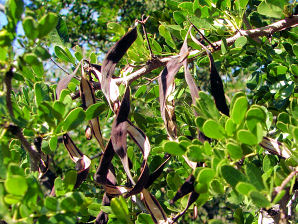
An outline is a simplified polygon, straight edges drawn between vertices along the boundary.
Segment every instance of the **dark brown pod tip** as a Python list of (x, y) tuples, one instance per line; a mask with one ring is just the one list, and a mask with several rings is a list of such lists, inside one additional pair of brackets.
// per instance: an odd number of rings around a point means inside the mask
[(83, 181), (87, 178), (89, 171), (90, 166), (91, 164), (91, 160), (87, 157), (84, 155), (83, 157), (76, 162), (76, 169), (79, 169), (77, 176), (76, 184), (75, 184), (74, 188), (76, 188), (80, 186)]

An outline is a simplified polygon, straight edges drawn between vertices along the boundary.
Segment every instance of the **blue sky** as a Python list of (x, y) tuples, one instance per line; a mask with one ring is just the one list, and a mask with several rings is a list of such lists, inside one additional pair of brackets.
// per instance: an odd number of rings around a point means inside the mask
[[(0, 28), (1, 30), (3, 26), (7, 24), (7, 20), (5, 14), (2, 12), (0, 12)], [(0, 0), (0, 4), (4, 5), (6, 1), (4, 0)]]

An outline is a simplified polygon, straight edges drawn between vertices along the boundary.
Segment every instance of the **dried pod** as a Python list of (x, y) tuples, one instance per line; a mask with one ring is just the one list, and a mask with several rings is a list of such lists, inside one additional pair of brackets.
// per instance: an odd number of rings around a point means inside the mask
[(87, 140), (91, 140), (92, 138), (92, 131), (90, 127), (91, 126), (87, 126), (85, 130), (85, 135)]

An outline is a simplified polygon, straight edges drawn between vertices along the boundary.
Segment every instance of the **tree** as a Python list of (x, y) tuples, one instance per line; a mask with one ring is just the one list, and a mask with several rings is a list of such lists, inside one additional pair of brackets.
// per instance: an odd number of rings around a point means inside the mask
[[(6, 223), (88, 223), (173, 223), (254, 223), (272, 220), (276, 223), (296, 223), (297, 189), (297, 147), (298, 143), (297, 112), (297, 27), (296, 2), (291, 1), (225, 0), (187, 1), (167, 0), (164, 5), (150, 5), (150, 1), (144, 1), (140, 8), (132, 7), (140, 1), (125, 1), (133, 6), (123, 13), (116, 1), (74, 1), (47, 1), (45, 6), (41, 1), (32, 1), (26, 5), (22, 0), (7, 0), (5, 7), (5, 14), (8, 22), (0, 32), (1, 93), (0, 98), (1, 124), (0, 129), (0, 221)], [(92, 23), (97, 20), (99, 26), (104, 21), (109, 21), (107, 26), (94, 27)], [(149, 18), (142, 16), (145, 4), (148, 8)], [(16, 32), (21, 25), (25, 33)], [(79, 19), (77, 13), (85, 15)], [(101, 8), (102, 5), (115, 8)], [(106, 54), (106, 44), (110, 49)]]

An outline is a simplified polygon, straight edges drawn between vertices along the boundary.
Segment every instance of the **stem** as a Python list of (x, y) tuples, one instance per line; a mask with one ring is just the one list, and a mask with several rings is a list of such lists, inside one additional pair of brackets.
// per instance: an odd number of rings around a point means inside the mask
[(287, 184), (298, 172), (296, 169), (295, 171), (293, 171), (288, 175), (286, 179), (284, 179), (284, 180), (280, 186), (275, 188), (275, 191), (278, 193), (280, 193)]
[(150, 43), (148, 37), (146, 30), (145, 24), (147, 21), (149, 17), (149, 15), (145, 20), (144, 18), (144, 14), (142, 17), (142, 21), (139, 21), (141, 24), (143, 28), (143, 33), (144, 31), (145, 36), (148, 46), (150, 54), (151, 60), (154, 56), (154, 55), (152, 51)]
[(12, 68), (10, 68), (10, 69), (7, 73), (6, 71), (5, 79), (6, 89), (7, 87), (6, 94), (6, 105), (9, 113), (12, 119), (13, 117), (14, 119), (13, 107), (12, 109), (11, 93), (12, 86), (11, 83), (13, 76)]
[[(229, 46), (233, 44), (239, 37), (244, 36), (252, 38), (263, 36), (271, 35), (271, 34), (288, 28), (297, 26), (298, 22), (298, 16), (294, 14), (294, 16), (284, 19), (267, 26), (261, 28), (246, 30), (241, 30), (232, 37), (226, 39), (227, 45)], [(120, 85), (122, 83), (130, 83), (142, 76), (145, 75), (158, 68), (165, 65), (169, 61), (175, 58), (179, 57), (179, 54), (174, 56), (166, 57), (159, 60), (152, 61), (152, 62), (138, 70), (132, 73), (128, 76), (123, 78), (119, 78), (115, 79), (116, 84)], [(217, 51), (221, 49), (221, 40), (213, 43), (207, 46), (208, 49), (211, 49), (211, 52)], [(204, 54), (203, 50), (194, 50), (189, 53), (190, 58), (195, 57), (199, 54)], [(211, 47), (214, 46), (214, 48)]]
[(9, 125), (8, 130), (20, 141), (24, 148), (29, 154), (31, 165), (31, 170), (34, 171), (38, 171), (40, 161), (41, 157), (40, 153), (31, 146), (31, 145), (24, 136), (21, 128), (17, 126), (13, 125)]
[(70, 75), (70, 73), (69, 73), (65, 70), (56, 62), (51, 58), (49, 59), (60, 69), (68, 75)]

